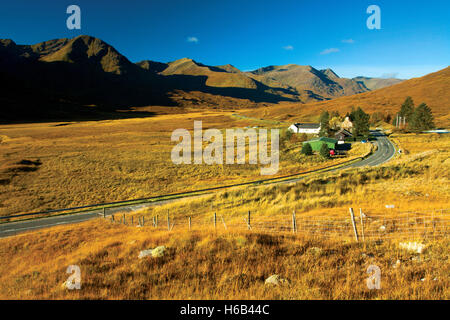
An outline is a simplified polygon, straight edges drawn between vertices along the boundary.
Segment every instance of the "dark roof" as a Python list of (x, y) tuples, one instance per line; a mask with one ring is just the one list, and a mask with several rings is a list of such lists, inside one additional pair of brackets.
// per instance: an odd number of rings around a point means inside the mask
[(318, 129), (320, 127), (320, 123), (296, 123), (294, 124), (297, 128), (312, 129)]
[(352, 135), (352, 133), (345, 129), (340, 129), (339, 131), (335, 133), (335, 136), (337, 136), (337, 135), (342, 133), (343, 134), (346, 136), (351, 137)]

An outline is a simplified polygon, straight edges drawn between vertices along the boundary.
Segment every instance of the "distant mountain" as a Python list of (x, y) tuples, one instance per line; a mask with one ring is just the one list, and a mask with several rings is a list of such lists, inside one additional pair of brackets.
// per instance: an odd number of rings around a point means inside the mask
[[(406, 97), (411, 96), (416, 106), (423, 102), (427, 104), (431, 109), (437, 126), (444, 126), (448, 127), (450, 124), (450, 90), (450, 66), (444, 69), (422, 77), (405, 80), (399, 83), (373, 91), (363, 93), (355, 95), (342, 97), (327, 101), (317, 102), (313, 102), (306, 104), (281, 104), (271, 109), (268, 113), (272, 118), (293, 121), (306, 121), (317, 120), (318, 110), (338, 111), (342, 116), (350, 111), (352, 107), (361, 107), (368, 113), (380, 112), (386, 115), (389, 114), (393, 117), (401, 109), (401, 104), (405, 101)], [(252, 116), (259, 116), (259, 114), (249, 114)], [(262, 112), (266, 112), (264, 108)]]
[(375, 90), (390, 86), (401, 82), (405, 80), (393, 78), (375, 78), (365, 77), (359, 76), (361, 77), (356, 77), (352, 79), (362, 85), (363, 85), (368, 89), (372, 91)]
[(368, 91), (368, 89), (355, 81), (351, 79), (341, 78), (330, 69), (322, 70), (318, 70), (310, 66), (304, 66), (294, 64), (264, 67), (249, 73), (257, 76), (264, 83), (269, 83), (273, 81), (295, 88), (300, 94), (308, 92), (311, 93), (310, 100), (326, 100), (342, 96), (360, 93)]

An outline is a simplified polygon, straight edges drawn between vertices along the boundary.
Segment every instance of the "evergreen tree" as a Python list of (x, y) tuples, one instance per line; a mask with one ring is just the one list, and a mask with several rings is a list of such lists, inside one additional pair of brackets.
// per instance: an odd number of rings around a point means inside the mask
[(328, 137), (330, 134), (330, 126), (329, 124), (330, 116), (328, 112), (329, 111), (323, 111), (320, 117), (320, 125), (321, 127), (319, 133), (319, 137)]
[(385, 120), (386, 123), (390, 123), (392, 118), (391, 114), (387, 114), (384, 120)]
[(353, 120), (353, 134), (355, 137), (360, 136), (368, 136), (370, 132), (369, 130), (370, 128), (370, 115), (365, 113), (359, 106), (356, 110), (354, 109), (350, 115)]
[(413, 100), (409, 95), (405, 100), (401, 107), (399, 114), (402, 118), (405, 117), (407, 122), (409, 122), (414, 111), (414, 104)]
[(313, 153), (311, 145), (308, 143), (304, 143), (302, 147), (301, 153), (305, 155), (312, 155)]
[(322, 143), (321, 147), (319, 152), (320, 154), (323, 158), (329, 158), (330, 156), (330, 150), (327, 144), (326, 143)]
[(408, 123), (410, 131), (416, 132), (416, 133), (435, 128), (434, 122), (433, 121), (433, 117), (431, 109), (424, 103), (422, 103), (416, 108), (412, 114), (411, 119), (412, 120)]

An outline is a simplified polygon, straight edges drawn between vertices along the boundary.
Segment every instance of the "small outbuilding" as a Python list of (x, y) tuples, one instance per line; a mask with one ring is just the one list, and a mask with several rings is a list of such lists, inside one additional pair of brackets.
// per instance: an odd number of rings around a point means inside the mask
[(347, 138), (348, 138), (352, 137), (352, 133), (345, 129), (340, 129), (339, 131), (335, 133), (335, 137), (338, 141), (339, 142), (337, 143), (342, 142)]
[(323, 143), (327, 144), (329, 149), (336, 149), (336, 145), (338, 141), (336, 139), (325, 137), (321, 137), (319, 138), (318, 138), (303, 142), (303, 144), (309, 143), (310, 144), (313, 151), (319, 151)]

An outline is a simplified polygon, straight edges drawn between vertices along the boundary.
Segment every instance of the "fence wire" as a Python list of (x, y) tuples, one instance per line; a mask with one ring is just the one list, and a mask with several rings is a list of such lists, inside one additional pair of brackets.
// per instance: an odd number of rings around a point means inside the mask
[(353, 240), (366, 241), (390, 239), (441, 239), (449, 236), (450, 214), (450, 209), (442, 209), (417, 212), (399, 212), (393, 217), (388, 217), (381, 215), (373, 215), (365, 213), (361, 216), (358, 212), (354, 215), (354, 225), (350, 214), (347, 218), (343, 217), (290, 215), (272, 217), (258, 216), (254, 217), (250, 214), (246, 214), (241, 217), (234, 216), (230, 217), (215, 215), (208, 217), (180, 217), (142, 216), (110, 215), (110, 221), (130, 226), (145, 227), (157, 231), (179, 232), (184, 231), (205, 229), (212, 230), (239, 231), (245, 230), (275, 233), (292, 233), (315, 237)]

